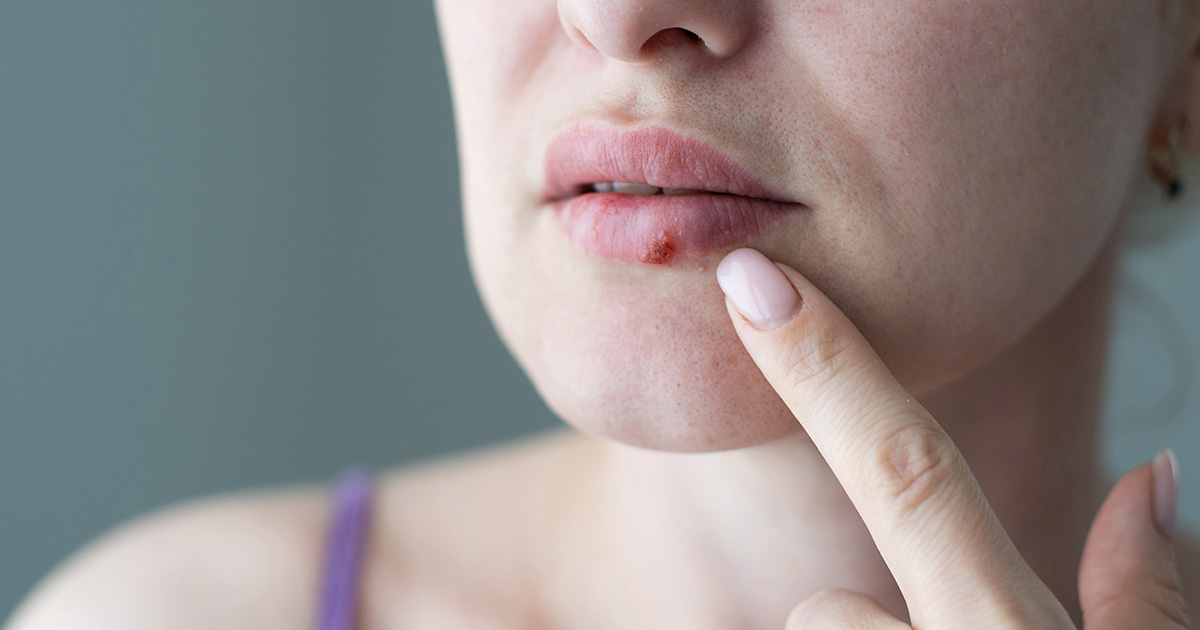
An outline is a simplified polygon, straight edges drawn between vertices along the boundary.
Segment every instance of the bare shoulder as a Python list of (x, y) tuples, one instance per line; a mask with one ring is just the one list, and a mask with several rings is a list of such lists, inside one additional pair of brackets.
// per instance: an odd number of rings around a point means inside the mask
[[(265, 629), (311, 627), (330, 503), (330, 485), (320, 484), (223, 495), (180, 504), (143, 516), (102, 536), (69, 559), (42, 582), (16, 612), (4, 630), (180, 628), (252, 627)], [(536, 495), (550, 482), (540, 477), (578, 454), (577, 440), (562, 432), (380, 474), (364, 577), (363, 628), (394, 627), (396, 621), (410, 619), (438, 623), (440, 627), (521, 627), (501, 622), (501, 608), (525, 616), (506, 588), (513, 570), (529, 560), (515, 544), (531, 549), (526, 526), (545, 511)], [(480, 625), (470, 610), (491, 617), (488, 624)]]
[(68, 559), (41, 583), (10, 619), (9, 630), (39, 630), (57, 628), (201, 628), (246, 626), (248, 620), (263, 618), (262, 628), (307, 626), (306, 612), (299, 604), (313, 592), (327, 499), (325, 488), (313, 486), (228, 494), (183, 503), (148, 514), (103, 535)]

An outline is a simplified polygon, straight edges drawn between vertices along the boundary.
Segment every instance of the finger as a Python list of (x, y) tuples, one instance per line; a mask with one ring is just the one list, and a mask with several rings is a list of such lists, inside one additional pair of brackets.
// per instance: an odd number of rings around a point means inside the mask
[(1126, 474), (1111, 491), (1092, 525), (1084, 550), (1079, 577), (1080, 598), (1086, 630), (1123, 630), (1129, 628), (1160, 630), (1188, 628), (1186, 608), (1176, 564), (1174, 548), (1169, 539), (1174, 522), (1178, 494), (1178, 467), (1172, 452), (1164, 450), (1157, 455), (1153, 463), (1141, 466)]
[[(820, 450), (864, 520), (905, 597), (917, 627), (954, 627), (953, 623), (931, 623), (928, 615), (949, 618), (962, 608), (1011, 608), (1019, 603), (1004, 599), (1012, 593), (1055, 601), (1018, 554), (995, 517), (957, 448), (929, 413), (901, 387), (857, 329), (827, 297), (793, 269), (774, 264), (756, 250), (742, 249), (729, 254), (718, 266), (718, 279), (728, 298), (731, 319), (747, 351)], [(1053, 624), (1067, 620), (1065, 611), (1057, 606)]]
[(887, 612), (876, 600), (860, 592), (838, 589), (829, 589), (816, 594), (791, 610), (784, 630), (911, 630), (911, 626), (897, 619)]

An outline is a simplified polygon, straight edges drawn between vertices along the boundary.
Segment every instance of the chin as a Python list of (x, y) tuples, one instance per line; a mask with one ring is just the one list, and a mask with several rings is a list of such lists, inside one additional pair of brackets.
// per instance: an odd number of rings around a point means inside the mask
[(640, 448), (679, 452), (708, 452), (743, 448), (767, 443), (801, 432), (801, 427), (744, 350), (730, 322), (718, 287), (705, 276), (701, 286), (675, 286), (631, 292), (628, 284), (611, 292), (592, 289), (592, 299), (584, 302), (569, 300), (543, 305), (541, 326), (509, 338), (510, 346), (550, 408), (566, 422), (583, 432)]
[(707, 357), (705, 365), (688, 366), (681, 363), (693, 358), (685, 351), (673, 359), (668, 349), (631, 370), (630, 362), (648, 349), (627, 348), (630, 358), (620, 359), (620, 349), (612, 348), (602, 360), (587, 359), (587, 365), (567, 365), (568, 361), (549, 359), (533, 380), (552, 410), (572, 426), (584, 432), (635, 447), (671, 452), (707, 452), (737, 449), (768, 443), (803, 431), (794, 417), (753, 365), (743, 366), (741, 357), (728, 357), (737, 365), (731, 366), (718, 357)]
[[(757, 446), (802, 434), (802, 427), (750, 358), (733, 329), (714, 271), (724, 251), (691, 263), (654, 266), (602, 261), (572, 249), (553, 233), (512, 247), (518, 239), (495, 238), (496, 230), (470, 230), (473, 273), (496, 329), (549, 407), (567, 423), (586, 433), (636, 447), (673, 452), (713, 452)], [(993, 323), (1010, 332), (1014, 320), (964, 308), (976, 300), (961, 298), (953, 311), (926, 296), (952, 294), (950, 290), (888, 290), (896, 274), (891, 268), (876, 282), (870, 274), (853, 274), (833, 256), (808, 265), (779, 256), (805, 273), (848, 313), (900, 382), (915, 397), (938, 389), (966, 374), (1003, 348)]]
[[(803, 428), (745, 351), (727, 319), (722, 319), (704, 335), (674, 322), (662, 326), (629, 324), (567, 337), (547, 336), (539, 351), (522, 362), (541, 396), (553, 411), (568, 424), (585, 433), (640, 448), (674, 452), (715, 452), (759, 446), (803, 433)], [(726, 318), (723, 305), (719, 316)]]

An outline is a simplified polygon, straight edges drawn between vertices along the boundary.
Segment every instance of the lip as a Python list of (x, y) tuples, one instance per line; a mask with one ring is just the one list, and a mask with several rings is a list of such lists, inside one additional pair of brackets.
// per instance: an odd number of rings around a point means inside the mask
[[(571, 128), (553, 140), (546, 151), (543, 201), (556, 212), (568, 240), (589, 254), (613, 260), (659, 265), (705, 256), (734, 245), (744, 244), (782, 217), (808, 207), (785, 196), (746, 168), (710, 146), (661, 127), (646, 127), (623, 132), (589, 124)], [(663, 188), (697, 191), (678, 195), (641, 195), (589, 192), (586, 185), (598, 182), (644, 183)]]

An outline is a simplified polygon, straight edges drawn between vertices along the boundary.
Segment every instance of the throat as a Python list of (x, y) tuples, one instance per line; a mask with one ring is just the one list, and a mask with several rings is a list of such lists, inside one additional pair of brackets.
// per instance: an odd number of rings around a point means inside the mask
[(863, 522), (811, 442), (800, 433), (793, 437), (757, 447), (716, 453), (686, 454), (654, 452), (612, 445), (610, 498), (623, 567), (630, 582), (629, 592), (645, 600), (630, 603), (666, 627), (681, 627), (678, 615), (688, 610), (687, 627), (781, 628), (790, 610), (808, 596), (833, 585), (869, 593), (902, 619), (907, 617), (903, 601)]

